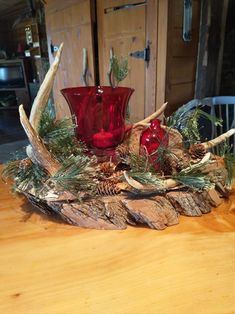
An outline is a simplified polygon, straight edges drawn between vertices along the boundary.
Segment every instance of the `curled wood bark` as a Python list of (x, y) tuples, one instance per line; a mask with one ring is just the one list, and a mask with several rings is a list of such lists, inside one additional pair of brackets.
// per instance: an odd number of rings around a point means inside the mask
[(20, 105), (19, 108), (20, 121), (24, 129), (27, 136), (32, 147), (31, 155), (29, 157), (34, 163), (35, 161), (41, 166), (51, 175), (53, 175), (59, 170), (60, 166), (59, 162), (51, 156), (51, 155), (45, 146), (43, 142), (35, 130), (30, 123), (28, 119), (24, 110), (23, 105)]
[(178, 148), (183, 149), (183, 138), (179, 131), (175, 129), (169, 127), (165, 125), (161, 125), (161, 128), (165, 130), (167, 133), (169, 140), (168, 148)]
[(50, 93), (53, 86), (55, 76), (60, 62), (62, 50), (63, 48), (63, 43), (61, 43), (56, 55), (54, 61), (51, 65), (47, 73), (34, 101), (31, 109), (29, 121), (36, 131), (38, 129), (42, 113), (47, 104)]

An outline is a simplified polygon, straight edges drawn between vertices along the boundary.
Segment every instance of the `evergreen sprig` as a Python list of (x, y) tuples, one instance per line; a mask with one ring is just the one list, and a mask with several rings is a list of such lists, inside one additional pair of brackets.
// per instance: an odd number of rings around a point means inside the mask
[(118, 56), (113, 56), (111, 60), (111, 64), (112, 74), (114, 78), (117, 83), (117, 85), (127, 77), (129, 71), (128, 66), (128, 62), (127, 58), (122, 57), (120, 58), (116, 57)]
[(200, 130), (199, 121), (200, 117), (204, 117), (217, 127), (222, 124), (222, 120), (215, 117), (207, 113), (201, 109), (204, 105), (198, 100), (194, 100), (185, 105), (181, 107), (168, 118), (167, 118), (166, 122), (169, 127), (177, 129), (184, 137), (186, 148), (193, 144), (200, 142)]
[(148, 154), (143, 152), (142, 154), (138, 155), (134, 153), (130, 153), (129, 160), (129, 164), (132, 170), (130, 170), (134, 173), (136, 173), (155, 172), (153, 166), (149, 160), (149, 158)]
[(198, 190), (204, 190), (212, 188), (214, 185), (207, 176), (202, 174), (188, 175), (183, 175), (179, 173), (177, 176), (174, 176), (173, 179), (182, 184), (185, 186)]
[(96, 172), (95, 174), (94, 168), (90, 168), (95, 161), (94, 158), (90, 158), (87, 156), (81, 156), (79, 155), (77, 156), (72, 155), (64, 161), (60, 170), (52, 177), (51, 176), (51, 181), (55, 182), (62, 186), (65, 189), (77, 195), (79, 191), (85, 191), (88, 193), (94, 189), (97, 183), (95, 178)]
[(42, 167), (31, 162), (26, 165), (24, 165), (24, 160), (12, 160), (7, 163), (2, 173), (2, 178), (5, 179), (13, 179), (15, 182), (13, 186), (13, 189), (23, 191), (31, 189), (33, 189), (35, 193), (36, 194), (43, 184), (48, 178), (47, 174)]
[(224, 161), (227, 169), (228, 175), (228, 185), (231, 187), (233, 181), (233, 177), (235, 164), (235, 157), (234, 153), (231, 152), (232, 148), (229, 144), (228, 140), (227, 142), (226, 140), (223, 144), (219, 145), (219, 147), (218, 154), (224, 158)]
[(132, 171), (128, 173), (132, 178), (139, 182), (143, 184), (148, 184), (155, 185), (159, 186), (162, 182), (162, 181), (158, 176), (153, 174), (150, 172), (144, 172), (146, 173), (140, 172), (132, 172)]
[(60, 161), (62, 161), (71, 155), (83, 154), (86, 149), (85, 144), (75, 138), (75, 134), (74, 131), (76, 127), (71, 118), (65, 118), (59, 121), (56, 121), (53, 115), (50, 110), (45, 110), (42, 115), (40, 123), (39, 132), (40, 137), (42, 138), (49, 151)]

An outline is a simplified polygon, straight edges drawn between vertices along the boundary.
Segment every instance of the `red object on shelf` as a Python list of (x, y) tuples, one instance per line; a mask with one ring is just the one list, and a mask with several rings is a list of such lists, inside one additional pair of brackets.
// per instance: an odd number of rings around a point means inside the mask
[(146, 151), (150, 157), (151, 160), (156, 169), (160, 168), (159, 167), (157, 160), (157, 150), (159, 146), (166, 147), (168, 146), (169, 140), (168, 134), (166, 132), (162, 127), (161, 129), (161, 122), (159, 119), (155, 119), (151, 121), (150, 127), (143, 131), (140, 141), (141, 147), (142, 148), (144, 147)]
[(72, 113), (76, 118), (77, 127), (76, 132), (78, 138), (86, 143), (88, 147), (99, 150), (108, 150), (113, 149), (122, 142), (125, 132), (125, 119), (126, 111), (130, 96), (134, 91), (134, 89), (123, 87), (118, 87), (114, 88), (105, 86), (94, 86), (90, 87), (75, 87), (62, 89), (61, 92), (68, 103)]

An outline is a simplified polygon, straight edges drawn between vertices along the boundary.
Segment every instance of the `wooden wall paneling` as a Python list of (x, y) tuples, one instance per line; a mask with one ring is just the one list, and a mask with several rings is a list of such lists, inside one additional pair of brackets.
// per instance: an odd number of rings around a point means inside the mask
[(158, 0), (147, 0), (146, 23), (146, 45), (150, 45), (150, 60), (148, 64), (145, 64), (146, 77), (145, 80), (145, 116), (149, 116), (152, 113), (161, 105), (157, 103), (156, 107), (156, 100), (157, 78), (157, 50), (158, 44), (157, 46), (158, 24)]
[(168, 115), (172, 113), (176, 109), (188, 101), (194, 98), (195, 83), (197, 59), (199, 35), (200, 9), (200, 0), (192, 0), (193, 9), (192, 34), (192, 40), (188, 42), (184, 42), (182, 36), (183, 10), (183, 1), (179, 0), (169, 0), (168, 23), (167, 48), (167, 59), (166, 82), (166, 99), (169, 103), (166, 113)]
[(57, 119), (71, 114), (66, 102), (60, 91), (62, 88), (81, 85), (82, 63), (82, 58), (83, 48), (87, 48), (88, 54), (88, 77), (87, 81), (90, 86), (94, 85), (95, 80), (94, 75), (94, 64), (93, 45), (92, 30), (91, 11), (90, 0), (71, 0), (65, 1), (59, 0), (48, 0), (45, 6), (45, 11), (47, 31), (48, 47), (50, 63), (52, 62), (54, 57), (50, 50), (50, 44), (52, 43), (57, 46), (62, 42), (64, 42), (64, 47), (60, 66), (56, 78), (53, 90), (54, 99), (57, 113)]
[(220, 62), (223, 37), (224, 27), (224, 14), (226, 10), (227, 0), (220, 1), (212, 0), (210, 1), (206, 0), (202, 1), (201, 19), (200, 32), (201, 32), (199, 49), (197, 69), (197, 78), (195, 92), (195, 97), (200, 98), (208, 97), (217, 95), (218, 90), (219, 78), (218, 73), (220, 73)]
[(228, 10), (229, 0), (224, 0), (223, 3), (222, 13), (221, 18), (221, 25), (220, 36), (221, 44), (219, 49), (218, 62), (216, 77), (216, 81), (215, 94), (218, 95), (220, 94), (221, 77), (222, 71), (223, 60), (224, 50), (224, 46), (226, 27), (227, 16)]
[[(107, 85), (107, 75), (109, 63), (109, 54), (110, 48), (113, 48), (115, 55), (125, 57), (129, 55), (127, 53), (145, 49), (145, 16), (146, 6), (143, 6), (130, 9), (120, 10), (104, 14), (104, 9), (115, 6), (131, 3), (136, 3), (136, 0), (125, 1), (123, 0), (116, 1), (106, 0), (97, 0), (98, 31), (99, 57), (100, 85)], [(144, 104), (145, 102), (145, 62), (141, 59), (129, 57), (128, 60), (130, 72), (125, 80), (120, 83), (120, 86), (134, 87), (135, 91), (131, 97), (130, 104), (130, 121), (136, 121), (144, 118), (145, 112)]]
[(157, 43), (157, 57), (156, 90), (156, 108), (159, 108), (165, 101), (166, 80), (166, 76), (167, 44), (167, 40), (168, 18), (168, 0), (158, 0), (158, 20)]

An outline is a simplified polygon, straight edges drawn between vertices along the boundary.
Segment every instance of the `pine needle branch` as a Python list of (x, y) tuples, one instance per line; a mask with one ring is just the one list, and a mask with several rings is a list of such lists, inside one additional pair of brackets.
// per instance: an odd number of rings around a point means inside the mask
[(150, 172), (143, 173), (141, 172), (129, 172), (128, 175), (137, 181), (143, 184), (146, 184), (157, 185), (157, 186), (161, 185), (162, 181), (159, 177), (155, 175)]
[(93, 190), (97, 183), (96, 177), (96, 173), (92, 167), (93, 163), (94, 163), (94, 159), (86, 156), (70, 156), (63, 164), (61, 168), (50, 180), (57, 183), (67, 190), (72, 192), (76, 194), (80, 191), (84, 191), (88, 192)]
[(231, 152), (232, 148), (229, 144), (229, 142), (227, 141), (219, 145), (219, 149), (218, 154), (224, 158), (224, 161), (227, 169), (228, 175), (228, 186), (230, 187), (232, 186), (233, 178), (235, 163), (235, 157), (234, 153)]
[(182, 184), (185, 186), (198, 190), (204, 190), (212, 188), (214, 185), (206, 175), (199, 174), (191, 175), (186, 175), (178, 174), (178, 175), (173, 177), (173, 179)]
[(113, 56), (111, 60), (111, 62), (112, 74), (114, 78), (117, 83), (116, 85), (117, 85), (122, 81), (125, 79), (128, 74), (129, 71), (128, 66), (128, 62), (127, 58), (122, 58), (124, 57), (118, 58), (117, 56)]

